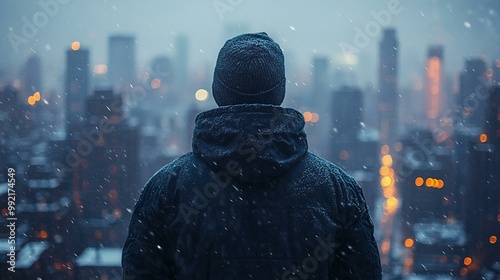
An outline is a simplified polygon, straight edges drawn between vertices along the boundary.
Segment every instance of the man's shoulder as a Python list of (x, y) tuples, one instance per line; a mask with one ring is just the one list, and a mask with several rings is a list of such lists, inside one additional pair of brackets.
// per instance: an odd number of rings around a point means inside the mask
[(192, 166), (193, 162), (195, 161), (194, 156), (192, 152), (187, 153), (182, 155), (167, 163), (155, 172), (149, 179), (146, 183), (146, 185), (154, 185), (158, 186), (162, 184), (166, 180), (178, 177), (187, 166)]
[(321, 173), (326, 173), (341, 177), (350, 177), (343, 169), (330, 161), (308, 151), (303, 158), (303, 163), (305, 168), (311, 171)]
[(327, 184), (343, 193), (346, 192), (358, 191), (359, 185), (356, 180), (340, 167), (333, 163), (312, 153), (308, 152), (303, 159), (302, 167), (300, 169), (302, 178), (304, 178), (308, 181), (310, 181), (312, 177), (318, 184)]

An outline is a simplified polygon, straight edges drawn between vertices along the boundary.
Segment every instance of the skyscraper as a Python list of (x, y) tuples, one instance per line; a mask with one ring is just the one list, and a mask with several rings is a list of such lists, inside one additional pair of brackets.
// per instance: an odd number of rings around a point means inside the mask
[(500, 191), (498, 186), (500, 182), (498, 174), (499, 167), (498, 160), (498, 151), (496, 147), (484, 139), (479, 138), (480, 141), (470, 144), (470, 159), (469, 180), (465, 194), (467, 198), (465, 206), (465, 226), (467, 238), (466, 254), (474, 265), (467, 266), (467, 279), (480, 279), (481, 270), (494, 266), (494, 263), (499, 261), (499, 243), (497, 243), (500, 228), (499, 223)]
[[(380, 159), (382, 164), (381, 168), (391, 168), (392, 164), (392, 157), (390, 153), (390, 148), (395, 146), (397, 135), (397, 114), (398, 100), (397, 85), (398, 63), (398, 42), (395, 29), (390, 28), (384, 30), (383, 37), (380, 46), (379, 52), (380, 57), (379, 66), (379, 92), (380, 128)], [(384, 188), (392, 188), (390, 194), (384, 195), (385, 201), (384, 216), (388, 218), (381, 222), (381, 227), (391, 223), (394, 218), (394, 210), (397, 205), (395, 182), (394, 175), (389, 174), (381, 175), (380, 180), (380, 186)], [(384, 231), (382, 235), (381, 256), (383, 271), (391, 270), (391, 251), (393, 247), (390, 246), (393, 235), (390, 231)]]
[(313, 60), (312, 78), (313, 94), (323, 96), (325, 91), (327, 90), (328, 78), (329, 63), (329, 59), (326, 57), (317, 56)]
[(471, 59), (467, 59), (465, 63), (465, 68), (460, 77), (460, 86), (459, 95), (457, 101), (457, 106), (462, 111), (458, 113), (462, 116), (463, 125), (482, 128), (484, 126), (485, 116), (485, 109), (484, 98), (487, 94), (487, 83), (484, 74), (486, 70), (486, 66), (485, 61), (481, 58), (475, 58)]
[(21, 72), (22, 84), (23, 89), (23, 93), (22, 97), (25, 98), (37, 91), (41, 91), (42, 83), (42, 75), (41, 62), (39, 56), (33, 53), (27, 60)]
[(352, 144), (358, 140), (358, 136), (361, 130), (362, 113), (363, 105), (363, 98), (361, 90), (357, 88), (348, 87), (344, 87), (341, 89), (334, 92), (333, 97), (334, 100), (332, 112), (333, 120), (333, 128), (336, 133), (334, 136), (335, 142), (339, 142)]
[(497, 147), (500, 147), (500, 85), (492, 87), (489, 91), (489, 96), (486, 101), (487, 105), (486, 114), (486, 123), (485, 127), (486, 140), (483, 135), (483, 140), (489, 141)]
[(180, 35), (176, 37), (175, 54), (176, 54), (175, 61), (175, 81), (179, 90), (184, 91), (188, 85), (188, 66), (189, 56), (188, 58), (189, 49), (188, 38), (184, 35)]
[(443, 96), (442, 90), (443, 78), (443, 47), (438, 45), (439, 46), (431, 46), (428, 50), (426, 65), (425, 86), (425, 96), (426, 104), (425, 108), (426, 114), (427, 119), (431, 128), (435, 127), (439, 121), (439, 117), (441, 113), (441, 104)]
[(333, 106), (331, 110), (332, 124), (331, 144), (329, 148), (329, 160), (348, 170), (357, 170), (362, 168), (365, 157), (358, 154), (361, 150), (360, 140), (363, 99), (362, 93), (360, 89), (352, 87), (344, 87), (333, 92)]
[(136, 81), (135, 77), (136, 65), (136, 44), (134, 36), (116, 35), (109, 38), (108, 73), (108, 78), (111, 84), (115, 89), (120, 90), (127, 88), (130, 84), (134, 85)]
[(328, 159), (333, 162), (346, 169), (358, 182), (363, 190), (370, 212), (374, 210), (379, 193), (377, 172), (378, 156), (378, 139), (363, 131), (362, 121), (363, 105), (363, 93), (358, 87), (344, 87), (333, 92), (333, 106), (330, 111), (326, 116), (332, 115), (332, 128), (328, 129), (331, 133), (331, 143), (328, 147)]
[(493, 63), (492, 72), (493, 70), (493, 75), (492, 79), (493, 85), (500, 85), (500, 59), (496, 59)]
[(126, 229), (130, 216), (128, 209), (132, 208), (134, 204), (133, 198), (137, 196), (139, 191), (137, 181), (139, 175), (138, 166), (138, 134), (137, 130), (128, 126), (122, 119), (123, 115), (122, 100), (120, 96), (114, 95), (112, 91), (98, 90), (86, 99), (86, 121), (81, 133), (75, 133), (72, 141), (72, 147), (80, 157), (80, 164), (76, 165), (72, 174), (73, 199), (76, 206), (80, 210), (86, 237), (84, 241), (86, 246), (95, 246), (96, 242), (105, 246), (121, 246), (126, 236)]
[(398, 42), (395, 29), (385, 29), (384, 31), (383, 38), (380, 44), (379, 82), (380, 97), (379, 101), (380, 117), (380, 139), (382, 145), (387, 144), (390, 146), (396, 142), (397, 130), (397, 106), (398, 102), (397, 85), (398, 63)]
[(89, 50), (80, 48), (80, 43), (74, 42), (69, 50), (66, 51), (66, 81), (65, 85), (66, 103), (66, 110), (67, 132), (71, 133), (77, 127), (83, 124), (85, 115), (85, 101), (89, 88)]

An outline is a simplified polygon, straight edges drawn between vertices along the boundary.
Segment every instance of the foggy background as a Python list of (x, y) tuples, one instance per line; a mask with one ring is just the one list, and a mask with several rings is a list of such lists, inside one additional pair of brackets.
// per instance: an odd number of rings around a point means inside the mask
[[(18, 274), (8, 274), (9, 279), (26, 279), (37, 276), (46, 279), (121, 279), (120, 254), (133, 206), (144, 183), (159, 168), (191, 149), (191, 137), (196, 114), (217, 106), (211, 94), (212, 73), (219, 50), (228, 38), (247, 32), (267, 32), (284, 50), (287, 81), (287, 91), (283, 106), (296, 108), (305, 118), (310, 150), (342, 167), (360, 183), (373, 218), (385, 279), (500, 279), (500, 244), (497, 240), (500, 226), (500, 1), (446, 0), (273, 1), (253, 0), (166, 1), (0, 0), (0, 211), (0, 275), (7, 270), (9, 256), (7, 218), (20, 215), (15, 232)], [(16, 213), (9, 212), (7, 205), (10, 187), (8, 179), (16, 169)], [(109, 121), (115, 131), (107, 132), (99, 126), (102, 120)], [(111, 266), (103, 267), (102, 259), (108, 259)]]
[[(185, 35), (189, 37), (189, 64), (192, 69), (206, 64), (212, 71), (219, 48), (235, 31), (252, 32), (265, 31), (277, 41), (285, 52), (288, 67), (301, 67), (300, 71), (307, 75), (311, 58), (315, 55), (324, 55), (330, 58), (334, 66), (345, 64), (339, 44), (343, 42), (353, 44), (355, 33), (353, 28), (358, 27), (363, 30), (366, 24), (374, 18), (369, 13), (387, 9), (387, 1), (285, 1), (242, 0), (216, 3), (218, 1), (168, 1), (154, 0), (139, 2), (130, 0), (118, 1), (85, 1), (65, 0), (69, 4), (61, 5), (59, 12), (26, 43), (19, 46), (19, 51), (15, 52), (6, 36), (10, 31), (22, 35), (23, 15), (30, 19), (41, 8), (35, 0), (18, 1), (2, 0), (0, 4), (0, 26), (4, 39), (0, 40), (1, 67), (15, 73), (24, 60), (34, 51), (41, 57), (44, 76), (44, 87), (62, 87), (59, 79), (63, 74), (64, 58), (63, 51), (74, 41), (80, 41), (82, 46), (91, 49), (91, 64), (107, 64), (107, 41), (110, 34), (133, 34), (137, 41), (137, 62), (139, 67), (146, 64), (157, 54), (172, 54), (175, 35)], [(427, 45), (435, 44), (446, 44), (446, 72), (455, 75), (462, 67), (465, 58), (482, 54), (490, 58), (500, 51), (500, 18), (499, 13), (500, 3), (494, 0), (484, 1), (451, 0), (435, 1), (402, 1), (398, 1), (402, 10), (399, 15), (392, 15), (389, 26), (397, 27), (400, 44), (400, 84), (405, 85), (422, 77)], [(377, 56), (379, 36), (371, 37), (371, 42), (361, 51), (356, 74), (360, 85), (376, 82)]]

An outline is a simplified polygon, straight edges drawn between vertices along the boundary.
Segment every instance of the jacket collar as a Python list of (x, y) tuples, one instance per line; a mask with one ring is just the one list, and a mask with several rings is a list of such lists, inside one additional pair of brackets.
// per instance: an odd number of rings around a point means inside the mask
[(194, 154), (214, 169), (218, 170), (238, 167), (238, 172), (234, 176), (241, 181), (250, 182), (257, 182), (283, 174), (293, 166), (307, 151), (307, 141), (304, 129), (305, 123), (302, 114), (293, 109), (271, 105), (257, 104), (242, 104), (221, 107), (200, 113), (196, 118), (192, 145)]

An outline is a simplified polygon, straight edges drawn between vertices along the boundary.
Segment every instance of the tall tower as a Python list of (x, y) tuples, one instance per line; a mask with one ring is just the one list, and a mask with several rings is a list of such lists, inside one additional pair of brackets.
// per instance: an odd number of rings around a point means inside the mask
[(117, 35), (109, 37), (109, 45), (108, 52), (109, 50), (108, 63), (108, 75), (111, 85), (118, 90), (127, 88), (129, 84), (135, 84), (136, 59), (135, 55), (136, 51), (135, 40), (134, 36), (127, 36)]
[(83, 124), (85, 113), (85, 101), (89, 86), (89, 50), (80, 48), (80, 43), (74, 42), (69, 50), (66, 51), (66, 82), (65, 86), (66, 100), (66, 110), (67, 132), (70, 133), (77, 127)]
[[(380, 44), (379, 83), (379, 87), (380, 95), (379, 99), (380, 121), (380, 161), (381, 165), (380, 169), (388, 170), (388, 172), (380, 173), (380, 186), (384, 189), (391, 189), (389, 193), (384, 193), (385, 200), (384, 205), (388, 206), (384, 208), (384, 214), (388, 219), (381, 220), (379, 224), (381, 228), (387, 228), (394, 220), (397, 201), (397, 192), (394, 175), (391, 173), (392, 165), (392, 158), (390, 149), (395, 146), (397, 134), (397, 114), (398, 96), (397, 92), (398, 54), (398, 42), (396, 38), (396, 30), (391, 28), (384, 30), (383, 38)], [(393, 260), (391, 252), (393, 247), (390, 246), (394, 237), (390, 232), (382, 229), (381, 256), (381, 261), (384, 272), (391, 269)]]
[(21, 72), (22, 80), (23, 93), (22, 98), (26, 98), (34, 93), (34, 92), (41, 91), (42, 84), (42, 80), (41, 73), (42, 72), (40, 58), (36, 54), (32, 54), (27, 60)]
[(439, 46), (431, 46), (428, 50), (427, 60), (426, 62), (425, 95), (426, 105), (425, 107), (427, 120), (432, 129), (437, 124), (438, 120), (441, 113), (442, 92), (443, 76), (443, 47), (438, 45)]
[(500, 85), (497, 85), (490, 88), (489, 92), (489, 96), (487, 100), (486, 120), (486, 124), (484, 128), (485, 130), (486, 138), (485, 142), (487, 141), (492, 143), (494, 145), (500, 150)]
[(361, 127), (363, 100), (362, 92), (358, 88), (348, 87), (343, 87), (333, 93), (332, 123), (333, 127), (332, 141), (330, 153), (330, 160), (339, 165), (347, 169), (355, 169), (360, 158), (356, 154), (359, 150), (359, 135), (361, 131)]
[(315, 108), (313, 109), (322, 111), (326, 109), (324, 106), (327, 102), (324, 102), (328, 92), (328, 81), (329, 59), (326, 57), (322, 57), (318, 56), (313, 59), (312, 80), (312, 93), (311, 100), (316, 104), (312, 104)]
[(363, 99), (362, 93), (360, 89), (351, 87), (344, 87), (341, 89), (334, 92), (334, 98), (332, 114), (333, 116), (333, 127), (337, 134), (333, 137), (337, 141), (352, 144), (358, 140), (358, 135), (361, 130)]
[(390, 146), (396, 142), (395, 139), (397, 135), (397, 111), (398, 97), (397, 93), (398, 53), (398, 43), (395, 29), (385, 29), (383, 37), (380, 46), (379, 82), (380, 97), (379, 101), (380, 117), (380, 140), (382, 145), (388, 144)]
[(105, 246), (121, 246), (125, 240), (127, 224), (131, 216), (127, 209), (131, 209), (139, 192), (137, 181), (138, 175), (138, 130), (130, 128), (123, 119), (122, 96), (115, 95), (109, 90), (98, 90), (86, 99), (86, 121), (81, 133), (74, 133), (72, 146), (82, 156), (81, 163), (73, 169), (73, 200), (83, 220), (85, 246), (96, 246), (95, 242)]
[(328, 75), (328, 71), (329, 61), (327, 57), (318, 57), (320, 56), (313, 58), (313, 67), (312, 76), (313, 74), (312, 80), (313, 90), (314, 90), (316, 94), (324, 94), (322, 93), (326, 90)]
[(496, 59), (493, 63), (493, 67), (492, 65), (493, 70), (493, 74), (492, 81), (493, 85), (500, 85), (500, 59)]
[[(176, 79), (177, 75), (174, 76), (172, 62), (170, 58), (162, 55), (163, 56), (158, 56), (153, 59), (151, 65), (151, 70), (152, 70), (150, 75), (152, 79), (157, 79), (161, 81), (160, 86), (164, 84), (170, 88), (172, 83), (176, 83)], [(153, 84), (152, 88), (155, 89), (156, 86)]]
[(484, 126), (485, 118), (485, 110), (484, 97), (487, 96), (487, 82), (485, 77), (486, 67), (486, 63), (482, 58), (466, 59), (464, 72), (460, 75), (460, 88), (457, 102), (458, 108), (462, 108), (462, 112), (459, 112), (465, 125), (471, 127), (476, 127), (480, 128)]
[(176, 37), (176, 48), (175, 52), (176, 56), (175, 61), (175, 82), (178, 87), (178, 89), (182, 91), (187, 89), (188, 83), (187, 85), (188, 79), (188, 66), (189, 56), (188, 58), (189, 49), (188, 38), (184, 35), (180, 35)]

